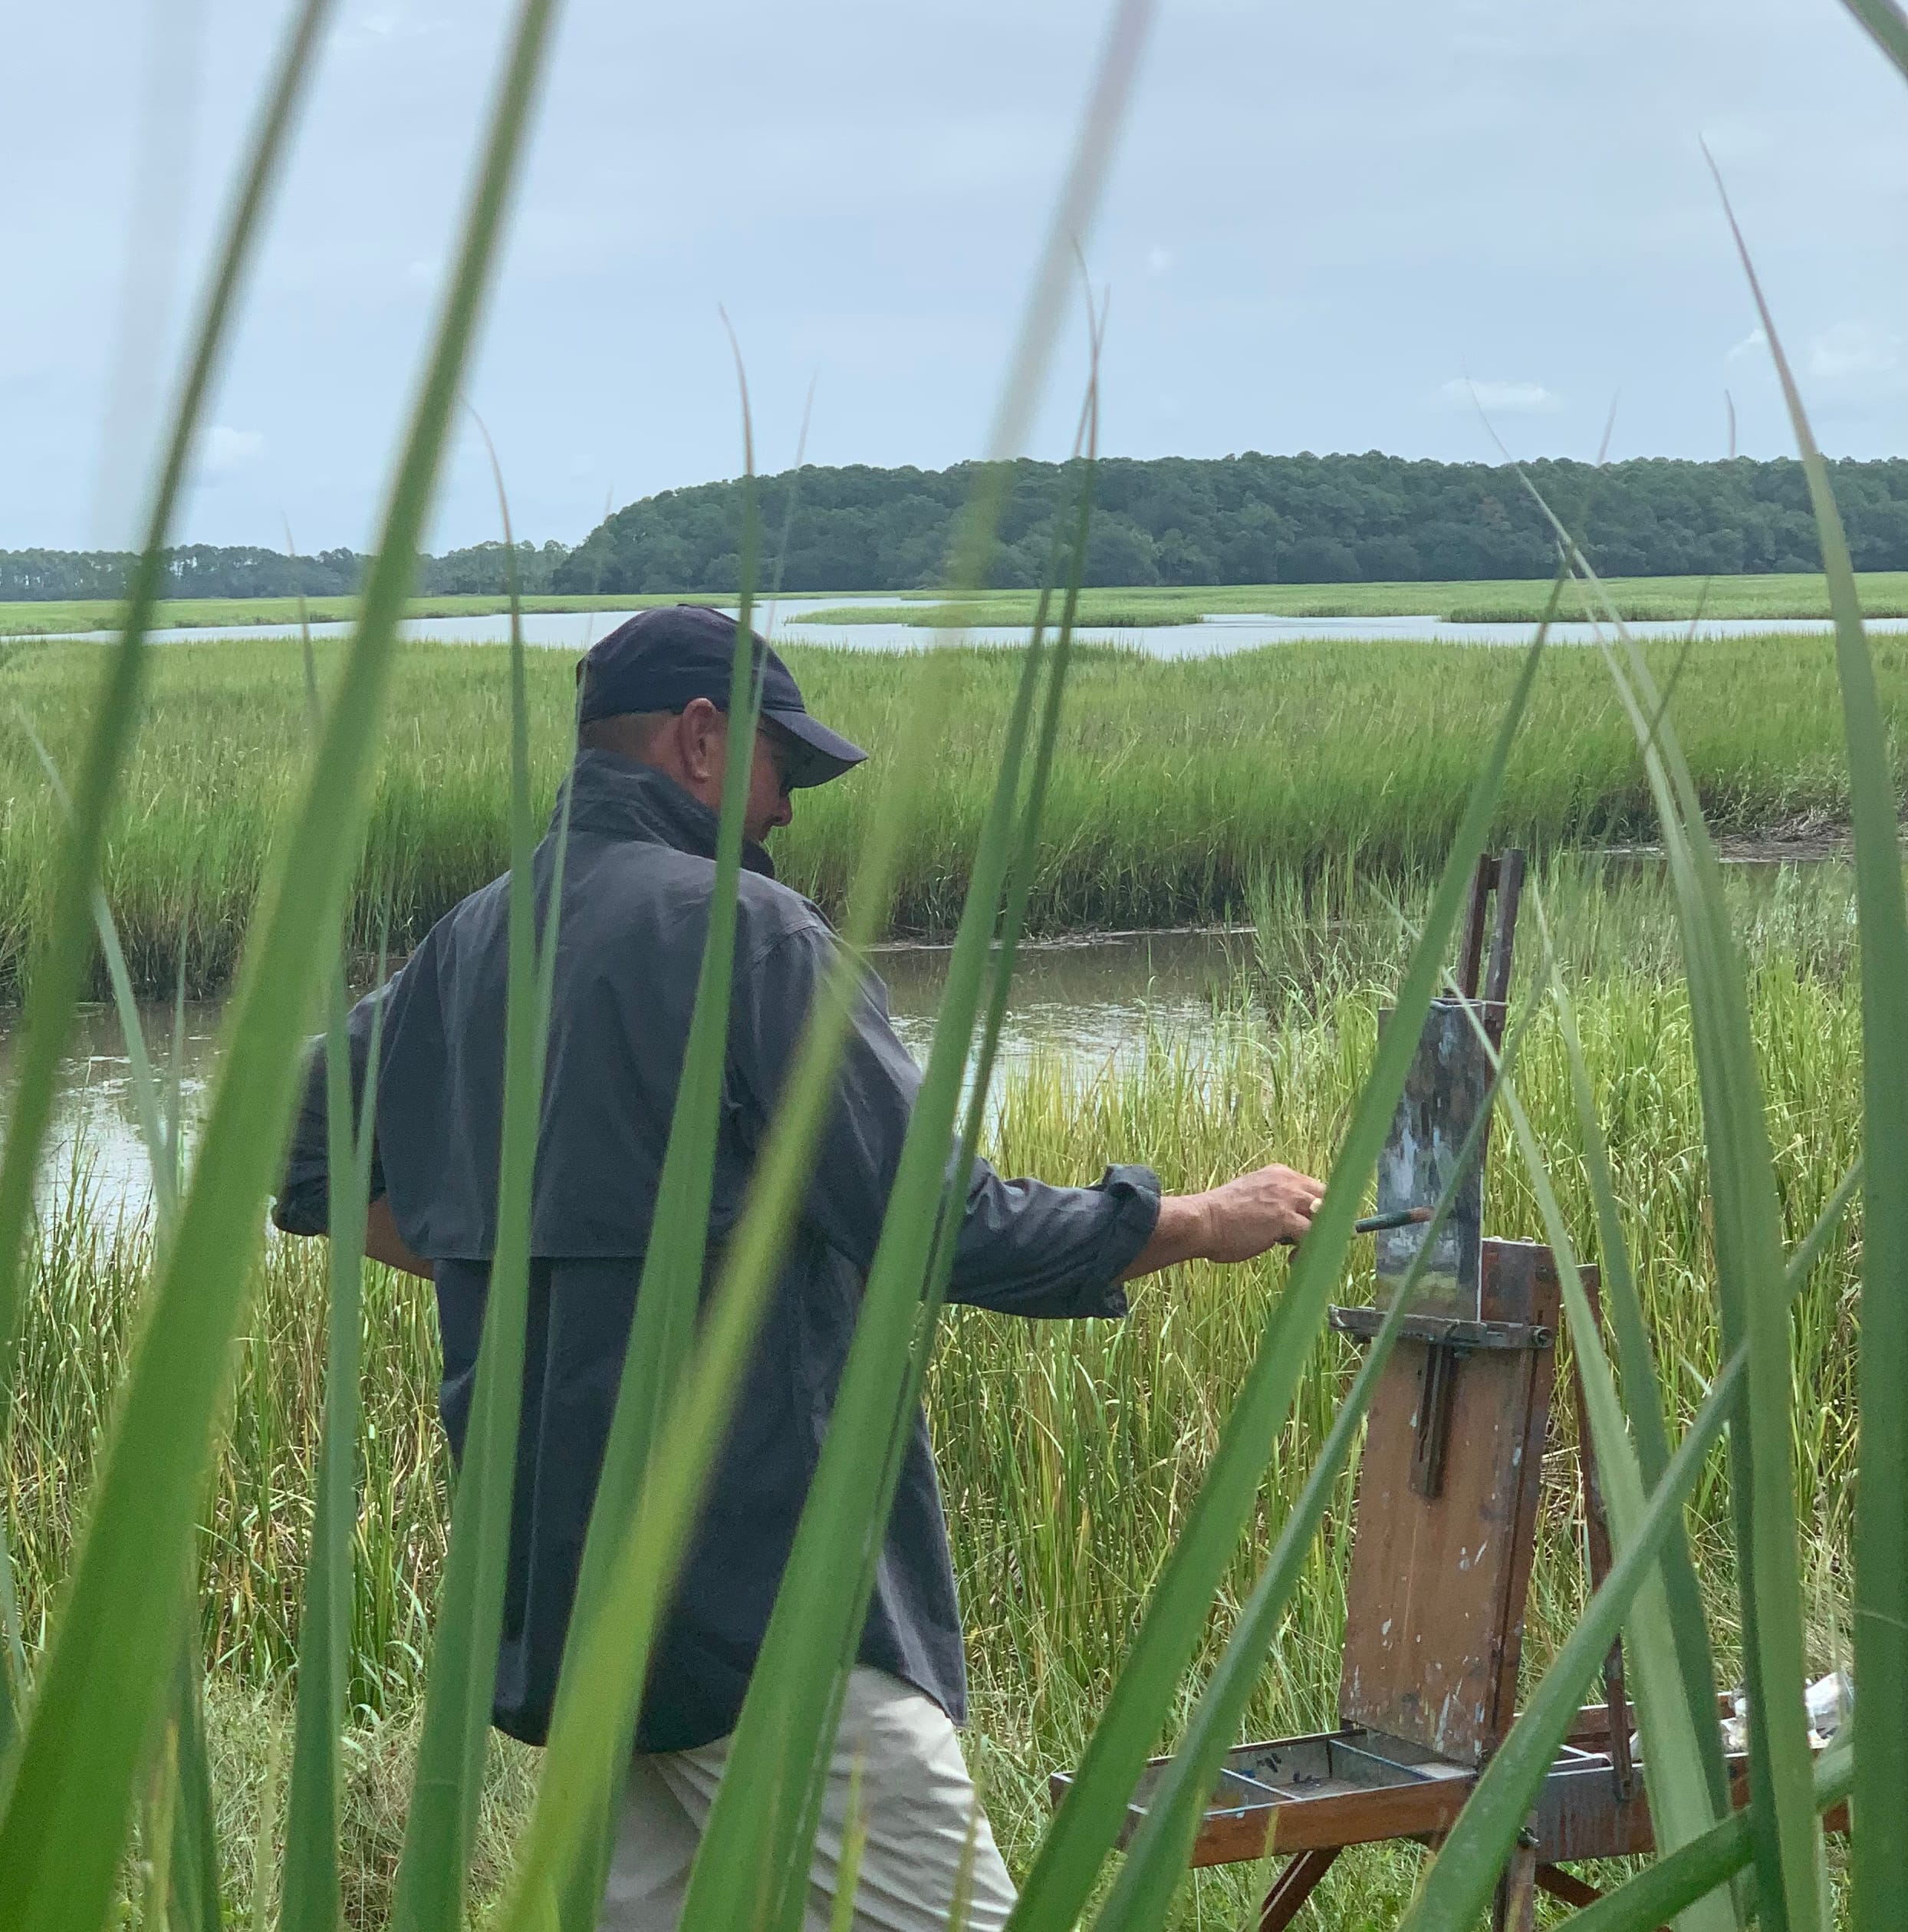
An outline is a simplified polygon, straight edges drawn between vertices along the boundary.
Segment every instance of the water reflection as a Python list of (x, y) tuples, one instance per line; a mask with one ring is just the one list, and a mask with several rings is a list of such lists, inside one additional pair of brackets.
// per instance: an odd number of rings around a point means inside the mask
[[(1154, 1044), (1197, 1055), (1210, 1049), (1221, 1010), (1251, 953), (1251, 935), (1239, 931), (1123, 934), (1028, 946), (1021, 950), (1002, 1045), (1004, 1069), (1042, 1053), (1058, 1054), (1087, 1072), (1143, 1058)], [(124, 1042), (114, 1009), (102, 1004), (81, 1009), (72, 1048), (64, 1061), (41, 1189), (43, 1203), (81, 1188), (94, 1219), (137, 1216), (148, 1207), (152, 1181)], [(172, 1006), (160, 1003), (141, 1008), (141, 1022), (162, 1091), (176, 1074), (188, 1149), (202, 1116), (219, 1059), (222, 1001), (189, 1003), (175, 1052)], [(896, 1027), (911, 1050), (925, 1058), (946, 977), (948, 948), (891, 945), (875, 949), (874, 966), (888, 986)], [(14, 1038), (10, 1029), (0, 1031), (0, 1091), (12, 1091)]]
[[(1448, 623), (1433, 615), (1324, 618), (1237, 612), (1209, 614), (1195, 624), (1084, 630), (1081, 636), (1160, 659), (1209, 657), (1278, 643), (1330, 640), (1528, 645), (1536, 627), (1530, 622)], [(877, 650), (921, 650), (933, 645), (939, 633), (902, 624), (821, 625), (804, 621), (806, 614), (841, 604), (840, 597), (791, 597), (781, 600), (775, 610), (776, 642)], [(580, 652), (634, 614), (632, 611), (525, 613), (521, 620), (527, 643)], [(511, 633), (507, 616), (417, 618), (401, 624), (406, 639), (450, 643), (505, 643)], [(1828, 636), (1832, 627), (1825, 619), (1706, 619), (1694, 627), (1699, 638), (1719, 639), (1778, 634)], [(150, 634), (155, 643), (297, 638), (295, 624), (169, 628)], [(1629, 634), (1642, 640), (1678, 640), (1690, 634), (1686, 622), (1646, 620), (1627, 625)], [(1598, 627), (1581, 621), (1552, 624), (1548, 636), (1552, 643), (1584, 644), (1597, 641)], [(1025, 627), (976, 627), (964, 634), (977, 644), (1010, 645), (1025, 641)], [(1908, 634), (1908, 618), (1868, 619), (1872, 634)], [(352, 627), (344, 623), (314, 623), (309, 627), (314, 639), (345, 637)], [(108, 641), (114, 633), (71, 633), (71, 641)]]

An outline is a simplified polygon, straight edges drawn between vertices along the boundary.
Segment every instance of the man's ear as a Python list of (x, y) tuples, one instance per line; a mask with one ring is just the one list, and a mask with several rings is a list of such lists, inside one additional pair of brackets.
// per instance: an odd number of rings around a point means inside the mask
[(698, 782), (710, 782), (719, 774), (727, 724), (724, 714), (708, 699), (699, 696), (692, 699), (676, 721), (679, 750), (689, 775)]

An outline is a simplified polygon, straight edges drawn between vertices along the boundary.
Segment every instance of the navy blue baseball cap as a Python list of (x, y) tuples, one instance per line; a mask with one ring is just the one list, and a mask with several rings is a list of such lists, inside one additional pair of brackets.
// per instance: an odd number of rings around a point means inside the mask
[[(597, 641), (579, 663), (579, 724), (618, 714), (682, 711), (699, 696), (727, 711), (738, 625), (735, 617), (706, 606), (679, 604), (642, 611)], [(807, 710), (798, 686), (780, 656), (752, 632), (755, 661), (762, 682), (762, 714), (794, 742), (789, 781), (793, 786), (814, 786), (837, 777), (867, 759), (867, 752), (815, 720)]]

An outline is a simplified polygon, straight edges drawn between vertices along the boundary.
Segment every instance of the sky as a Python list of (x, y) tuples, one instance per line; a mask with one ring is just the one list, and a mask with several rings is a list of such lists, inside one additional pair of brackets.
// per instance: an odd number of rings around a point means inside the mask
[[(1773, 456), (1791, 449), (1767, 355), (1702, 149), (1706, 142), (1732, 196), (1825, 448), (1840, 456), (1908, 454), (1908, 91), (1834, 0), (1373, 0), (1359, 6), (1162, 0), (1086, 260), (1108, 303), (1101, 446), (1129, 456), (1380, 450), (1457, 461), (1597, 453), (1700, 457), (1741, 451)], [(745, 358), (761, 469), (808, 461), (942, 466), (980, 453), (1107, 17), (1088, 0), (705, 0), (661, 8), (567, 0), (468, 393), (495, 442), (518, 535), (578, 542), (613, 503), (739, 472), (743, 436), (725, 310)], [(288, 7), (270, 0), (71, 0), (14, 12), (0, 257), (15, 265), (0, 314), (0, 548), (126, 543), (224, 195)], [(342, 0), (196, 457), (179, 541), (369, 548), (434, 312), (507, 21), (499, 0)], [(465, 426), (448, 459), (429, 541), (439, 550), (498, 535), (500, 512), (480, 439)], [(1027, 453), (1065, 454), (1087, 364), (1084, 306), (1070, 315)]]

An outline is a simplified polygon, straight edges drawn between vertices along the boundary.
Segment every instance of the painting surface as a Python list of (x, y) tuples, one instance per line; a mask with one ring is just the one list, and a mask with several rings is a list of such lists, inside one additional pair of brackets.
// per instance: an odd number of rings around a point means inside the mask
[[(1459, 1151), (1485, 1102), (1490, 1081), (1490, 1063), (1464, 1002), (1442, 999), (1432, 1004), (1378, 1168), (1377, 1206), (1379, 1213), (1436, 1206), (1458, 1168)], [(1456, 1198), (1413, 1296), (1413, 1305), (1426, 1311), (1476, 1318), (1479, 1305), (1482, 1209), (1482, 1172), (1473, 1158), (1460, 1178)], [(1416, 1226), (1383, 1232), (1375, 1238), (1380, 1302), (1389, 1301), (1424, 1242), (1426, 1229)]]

